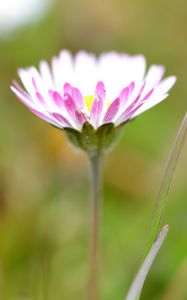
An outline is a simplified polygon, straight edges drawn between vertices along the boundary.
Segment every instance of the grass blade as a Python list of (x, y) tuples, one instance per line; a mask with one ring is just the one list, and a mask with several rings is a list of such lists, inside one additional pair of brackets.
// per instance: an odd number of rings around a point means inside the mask
[(153, 263), (156, 256), (157, 256), (158, 252), (162, 245), (167, 235), (169, 228), (168, 224), (167, 226), (166, 224), (161, 231), (157, 239), (153, 245), (152, 246), (143, 263), (132, 284), (130, 288), (127, 297), (126, 296), (125, 300), (139, 300), (144, 283), (151, 267)]
[(145, 253), (147, 254), (151, 246), (157, 238), (160, 228), (163, 216), (164, 210), (165, 209), (172, 181), (176, 167), (187, 132), (187, 113), (186, 113), (182, 121), (179, 129), (176, 136), (173, 147), (172, 148), (167, 162), (159, 190), (156, 201), (153, 216), (153, 220), (151, 226), (151, 230)]

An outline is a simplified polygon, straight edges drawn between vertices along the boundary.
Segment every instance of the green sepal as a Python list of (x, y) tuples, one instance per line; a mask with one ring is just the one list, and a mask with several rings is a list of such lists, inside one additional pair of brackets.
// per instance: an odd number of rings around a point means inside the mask
[(93, 154), (97, 152), (102, 152), (108, 150), (112, 147), (116, 140), (116, 139), (119, 135), (122, 126), (119, 126), (115, 127), (113, 123), (111, 123), (105, 124), (101, 126), (96, 130), (94, 128), (90, 123), (86, 122), (83, 126), (81, 132), (71, 128), (64, 128), (64, 130), (68, 138), (73, 145), (83, 150), (92, 155)]
[(116, 140), (116, 137), (117, 139), (121, 130), (121, 126), (119, 126), (115, 127), (113, 123), (107, 123), (109, 124), (105, 124), (99, 127), (96, 132), (97, 135), (99, 140), (99, 147), (104, 150), (108, 150), (115, 144)]
[(82, 134), (78, 131), (72, 128), (70, 128), (66, 127), (68, 128), (64, 128), (64, 130), (68, 139), (75, 147), (82, 148), (81, 135)]
[(94, 152), (96, 152), (98, 149), (98, 138), (96, 134), (96, 130), (94, 128), (90, 123), (86, 122), (87, 123), (84, 123), (81, 133), (82, 145), (84, 150), (91, 153)]

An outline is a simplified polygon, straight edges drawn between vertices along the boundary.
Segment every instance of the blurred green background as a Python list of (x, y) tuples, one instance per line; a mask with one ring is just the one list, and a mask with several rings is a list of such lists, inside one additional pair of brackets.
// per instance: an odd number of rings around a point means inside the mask
[[(89, 182), (87, 161), (85, 155), (74, 151), (67, 142), (62, 133), (34, 116), (14, 97), (9, 88), (12, 79), (17, 78), (17, 68), (38, 64), (41, 59), (50, 60), (53, 55), (57, 55), (62, 48), (70, 49), (74, 53), (82, 48), (97, 54), (110, 50), (126, 52), (131, 54), (142, 53), (146, 56), (149, 64), (165, 64), (167, 75), (177, 75), (178, 80), (168, 99), (124, 127), (123, 136), (114, 150), (105, 157), (104, 170), (104, 192), (102, 235), (102, 250), (103, 264), (101, 288), (103, 300), (118, 300), (123, 299), (140, 263), (148, 234), (154, 203), (168, 155), (180, 123), (187, 108), (187, 2), (183, 0), (150, 1), (146, 0), (94, 0), (72, 0), (66, 1), (52, 0), (45, 12), (35, 20), (28, 22), (11, 32), (0, 31), (0, 136), (1, 140), (0, 153), (0, 300), (60, 300), (85, 299), (87, 286), (90, 207), (88, 199), (89, 191)], [(187, 171), (186, 154), (187, 146), (185, 144), (176, 172), (163, 222), (170, 224), (170, 233), (152, 269), (144, 288), (142, 300), (187, 300), (187, 288), (186, 284), (187, 268)], [(13, 13), (19, 12), (22, 8), (19, 4)], [(10, 3), (9, 10), (13, 9)]]

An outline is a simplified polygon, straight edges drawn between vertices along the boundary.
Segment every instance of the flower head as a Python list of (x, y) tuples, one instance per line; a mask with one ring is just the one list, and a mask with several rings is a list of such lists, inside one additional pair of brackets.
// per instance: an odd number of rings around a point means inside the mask
[(26, 90), (23, 90), (15, 80), (13, 83), (12, 90), (21, 101), (36, 115), (42, 119), (59, 128), (70, 129), (81, 132), (87, 124), (96, 131), (105, 124), (112, 124), (114, 128), (134, 118), (163, 100), (168, 96), (168, 92), (174, 84), (176, 80), (176, 76), (170, 76), (163, 80), (164, 67), (160, 65), (152, 65), (146, 74), (146, 62), (143, 55), (137, 55), (131, 56), (114, 52), (110, 52), (102, 54), (97, 58), (92, 54), (82, 51), (78, 52), (73, 59), (69, 51), (63, 50), (58, 57), (53, 57), (51, 68), (45, 61), (41, 61), (39, 67), (39, 71), (34, 67), (30, 67), (26, 69), (19, 69), (18, 74)]

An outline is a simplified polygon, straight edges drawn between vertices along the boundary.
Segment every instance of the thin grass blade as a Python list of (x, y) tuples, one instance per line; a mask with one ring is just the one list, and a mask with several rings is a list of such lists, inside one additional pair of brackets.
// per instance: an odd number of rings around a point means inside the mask
[(181, 151), (187, 132), (187, 113), (186, 113), (181, 123), (180, 127), (178, 131), (172, 148), (167, 162), (161, 183), (159, 191), (157, 197), (155, 205), (151, 227), (151, 229), (145, 253), (145, 255), (147, 254), (152, 244), (153, 244), (157, 237), (160, 230), (160, 228), (162, 220), (168, 197), (176, 167)]
[(133, 282), (130, 288), (127, 297), (126, 296), (125, 300), (139, 300), (140, 298), (142, 289), (147, 276), (152, 265), (167, 235), (169, 229), (169, 225), (165, 225), (158, 236), (157, 240), (155, 241), (145, 259), (142, 265)]

